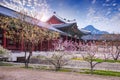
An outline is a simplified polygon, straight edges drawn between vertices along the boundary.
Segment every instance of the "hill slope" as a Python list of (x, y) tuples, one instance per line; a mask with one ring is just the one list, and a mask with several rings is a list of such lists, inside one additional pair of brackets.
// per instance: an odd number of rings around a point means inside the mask
[(86, 30), (87, 30), (91, 32), (91, 34), (110, 34), (106, 31), (102, 31), (97, 29), (91, 25), (89, 25), (81, 29)]

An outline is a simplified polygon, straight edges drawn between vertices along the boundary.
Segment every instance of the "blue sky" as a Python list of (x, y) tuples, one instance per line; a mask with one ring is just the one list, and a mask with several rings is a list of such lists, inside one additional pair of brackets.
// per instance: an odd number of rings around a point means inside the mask
[(49, 5), (54, 12), (55, 10), (57, 14), (62, 17), (68, 19), (76, 19), (77, 22), (79, 27), (80, 28), (84, 27), (88, 25), (92, 25), (97, 28), (101, 30), (110, 31), (108, 32), (114, 33), (112, 32), (116, 33), (120, 33), (120, 0), (47, 0)]
[[(60, 16), (63, 18), (65, 18), (71, 20), (76, 19), (77, 25), (78, 23), (79, 28), (82, 28), (88, 25), (92, 25), (98, 29), (105, 31), (107, 31), (111, 33), (120, 33), (120, 0), (1, 0), (1, 3), (3, 3), (9, 7), (13, 7), (16, 8), (15, 5), (18, 7), (21, 7), (17, 5), (16, 4), (21, 4), (21, 2), (24, 3), (25, 6), (23, 7), (26, 7), (30, 9), (30, 11), (32, 10), (31, 7), (36, 6), (33, 8), (35, 8), (39, 15), (37, 18), (39, 17), (40, 19), (44, 21), (48, 19), (52, 14), (54, 11)], [(15, 4), (10, 4), (14, 2)], [(38, 4), (41, 4), (39, 6), (38, 8)], [(36, 5), (37, 3), (37, 6), (34, 5)]]

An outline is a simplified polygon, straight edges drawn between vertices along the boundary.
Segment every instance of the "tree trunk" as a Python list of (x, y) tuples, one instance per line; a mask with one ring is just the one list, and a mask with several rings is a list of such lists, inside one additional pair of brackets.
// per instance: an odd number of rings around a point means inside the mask
[(62, 68), (59, 66), (54, 67), (56, 68), (55, 71), (58, 71)]
[(94, 69), (93, 64), (94, 63), (90, 62), (90, 66), (91, 70), (90, 68), (90, 73), (93, 74), (93, 67)]
[(116, 45), (116, 50), (117, 50), (114, 55), (112, 52), (112, 56), (115, 61), (117, 61), (120, 55), (120, 52), (119, 47), (120, 46)]
[(32, 52), (30, 52), (26, 62), (28, 62), (26, 64), (26, 68), (30, 67), (29, 66), (30, 59), (32, 55)]
[(26, 48), (29, 50), (29, 54), (28, 58), (26, 52), (27, 50), (25, 48), (25, 68), (28, 68), (29, 66), (30, 59), (32, 55), (32, 43), (27, 43), (27, 44)]
[(117, 56), (113, 59), (116, 61), (117, 61), (119, 56)]
[(93, 74), (93, 67), (91, 67), (91, 69), (90, 73)]
[(27, 50), (27, 47), (28, 49), (27, 43), (24, 43), (24, 47), (25, 51), (24, 49), (25, 53), (24, 59), (25, 61), (24, 60), (25, 68), (28, 68), (27, 61), (26, 57), (27, 59), (27, 52), (26, 54)]

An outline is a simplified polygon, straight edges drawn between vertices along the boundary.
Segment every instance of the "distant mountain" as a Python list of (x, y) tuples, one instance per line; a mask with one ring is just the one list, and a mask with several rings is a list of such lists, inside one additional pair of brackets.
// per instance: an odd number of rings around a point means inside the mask
[(89, 25), (81, 29), (86, 30), (87, 30), (91, 32), (91, 34), (108, 34), (110, 33), (106, 31), (102, 31), (97, 29), (91, 25)]

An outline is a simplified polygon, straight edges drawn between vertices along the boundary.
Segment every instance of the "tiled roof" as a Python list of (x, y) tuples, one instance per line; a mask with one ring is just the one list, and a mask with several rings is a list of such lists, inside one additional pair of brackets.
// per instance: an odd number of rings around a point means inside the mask
[(63, 18), (56, 14), (53, 14), (46, 22), (48, 21), (53, 17), (63, 23), (76, 23), (75, 19), (73, 20), (67, 20), (64, 18)]
[(59, 16), (60, 15), (55, 14), (54, 16), (59, 19), (59, 20), (64, 22), (67, 23), (76, 23), (76, 21), (74, 20), (68, 20)]
[[(40, 27), (44, 27), (54, 31), (56, 31), (62, 34), (63, 35), (71, 36), (71, 34), (61, 30), (58, 28), (62, 28), (75, 26), (78, 27), (77, 26), (76, 22), (69, 23), (59, 24), (50, 24), (43, 22), (40, 21), (32, 17), (28, 16), (26, 16), (26, 22), (28, 22), (33, 24), (35, 23), (31, 21), (35, 20), (39, 22), (38, 23), (37, 25)], [(18, 15), (16, 14), (17, 12), (6, 7), (0, 5), (0, 14), (2, 14), (8, 16), (17, 18)], [(79, 34), (84, 34), (85, 32), (86, 31), (82, 31), (77, 28), (77, 30)], [(60, 19), (59, 17), (58, 19)], [(20, 14), (19, 13), (19, 15), (20, 15)]]
[(76, 23), (66, 23), (64, 24), (52, 24), (50, 25), (56, 28), (61, 28), (66, 27), (70, 27), (74, 24)]
[(53, 27), (49, 27), (49, 29), (60, 33), (60, 34), (68, 36), (72, 36), (71, 35), (67, 33), (60, 30)]
[(90, 35), (86, 35), (81, 38), (84, 40), (114, 40), (112, 41), (119, 40), (120, 42), (120, 34), (92, 34)]

